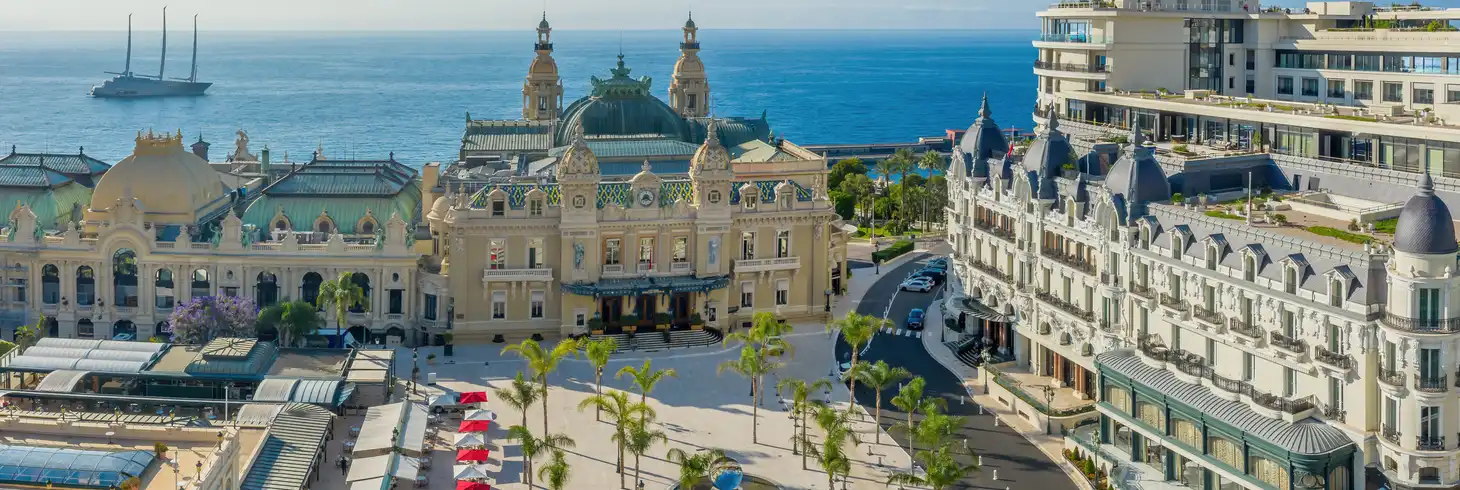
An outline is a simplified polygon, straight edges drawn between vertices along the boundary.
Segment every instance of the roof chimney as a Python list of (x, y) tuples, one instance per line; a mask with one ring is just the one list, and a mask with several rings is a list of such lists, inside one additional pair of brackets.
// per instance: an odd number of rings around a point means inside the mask
[(194, 143), (190, 146), (192, 153), (201, 158), (205, 161), (209, 161), (209, 152), (210, 144), (204, 141), (200, 137), (198, 141)]

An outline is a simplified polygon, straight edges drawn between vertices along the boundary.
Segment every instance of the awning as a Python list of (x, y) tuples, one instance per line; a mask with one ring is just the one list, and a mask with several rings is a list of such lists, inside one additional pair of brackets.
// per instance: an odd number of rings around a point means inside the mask
[(594, 283), (563, 284), (561, 288), (564, 292), (581, 296), (603, 297), (608, 296), (629, 296), (699, 292), (701, 293), (726, 288), (729, 283), (729, 275), (704, 278), (699, 278), (688, 276), (664, 277), (649, 277), (626, 279), (607, 279)]
[(945, 303), (950, 306), (955, 310), (977, 318), (995, 322), (1012, 322), (1013, 318), (998, 312), (976, 300), (970, 297), (960, 296), (951, 299)]
[(456, 448), (479, 448), (485, 446), (487, 442), (485, 435), (479, 432), (470, 432), (466, 433), (456, 433), (454, 437), (454, 443)]
[(460, 394), (458, 401), (459, 404), (478, 403), (483, 403), (487, 402), (486, 392), (482, 392), (465, 392)]
[(462, 449), (458, 451), (456, 459), (457, 462), (484, 462), (488, 461), (490, 451), (485, 449)]
[(490, 422), (486, 421), (462, 421), (457, 432), (487, 432)]
[(489, 468), (484, 465), (478, 464), (476, 465), (453, 465), (453, 472), (455, 479), (460, 480), (482, 479), (489, 478)]
[(496, 420), (496, 414), (489, 410), (469, 410), (462, 419), (465, 421), (491, 421)]
[(89, 373), (85, 371), (65, 370), (57, 370), (46, 374), (44, 378), (35, 388), (36, 391), (59, 392), (69, 392), (73, 391), (77, 383)]
[(392, 453), (383, 455), (353, 459), (346, 478), (347, 482), (370, 480), (384, 476), (409, 481), (414, 481), (420, 469), (420, 463), (418, 458)]
[(491, 490), (490, 485), (481, 482), (469, 481), (458, 481), (457, 483), (456, 490)]
[(270, 378), (260, 382), (254, 392), (252, 400), (259, 402), (284, 402), (289, 400), (299, 379), (295, 378)]

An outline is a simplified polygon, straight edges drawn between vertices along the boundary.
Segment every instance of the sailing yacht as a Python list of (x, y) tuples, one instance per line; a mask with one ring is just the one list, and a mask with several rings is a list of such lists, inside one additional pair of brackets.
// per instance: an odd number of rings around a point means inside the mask
[(132, 40), (131, 15), (128, 19), (127, 59), (123, 72), (106, 72), (116, 76), (91, 89), (90, 95), (99, 98), (127, 98), (185, 96), (201, 96), (213, 84), (209, 82), (197, 82), (197, 15), (193, 19), (193, 43), (191, 72), (188, 78), (165, 79), (167, 43), (166, 9), (164, 6), (163, 14), (162, 55), (158, 74), (154, 76), (133, 73), (130, 69)]

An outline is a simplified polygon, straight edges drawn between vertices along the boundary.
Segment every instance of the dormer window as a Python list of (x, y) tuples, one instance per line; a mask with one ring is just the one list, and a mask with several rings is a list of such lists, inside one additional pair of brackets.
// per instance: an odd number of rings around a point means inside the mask
[(1344, 300), (1344, 294), (1347, 288), (1345, 287), (1342, 279), (1336, 278), (1330, 281), (1329, 300), (1329, 306), (1341, 307)]
[(1145, 227), (1140, 228), (1140, 247), (1145, 250), (1150, 250), (1150, 235), (1149, 228)]
[(358, 232), (361, 234), (373, 234), (375, 231), (375, 224), (373, 220), (365, 220), (360, 224)]
[(491, 202), (491, 217), (501, 217), (505, 215), (506, 204), (505, 200), (496, 199)]
[(1243, 276), (1245, 281), (1255, 281), (1256, 269), (1256, 262), (1255, 257), (1249, 254), (1249, 255), (1244, 256), (1243, 263)]
[(532, 199), (529, 204), (529, 212), (530, 216), (537, 217), (543, 216), (544, 212), (544, 202), (540, 199)]
[(287, 220), (280, 218), (275, 221), (273, 228), (279, 231), (285, 231), (289, 229)]
[(1297, 294), (1298, 278), (1298, 274), (1297, 267), (1293, 265), (1290, 265), (1285, 268), (1284, 279), (1284, 291), (1289, 294)]
[(331, 221), (327, 219), (321, 219), (316, 222), (315, 230), (320, 233), (333, 233), (333, 225)]
[(1214, 271), (1217, 269), (1218, 257), (1218, 248), (1214, 245), (1207, 246), (1205, 261), (1205, 265), (1206, 269)]
[(1178, 235), (1172, 237), (1172, 244), (1171, 257), (1180, 260), (1184, 249), (1183, 245), (1184, 239)]

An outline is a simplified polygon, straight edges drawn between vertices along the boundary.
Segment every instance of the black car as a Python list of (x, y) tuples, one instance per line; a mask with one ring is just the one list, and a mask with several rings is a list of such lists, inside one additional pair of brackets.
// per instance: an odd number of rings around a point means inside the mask
[(936, 284), (942, 284), (946, 279), (946, 271), (937, 269), (922, 269), (913, 273), (909, 278), (926, 277), (932, 280)]

